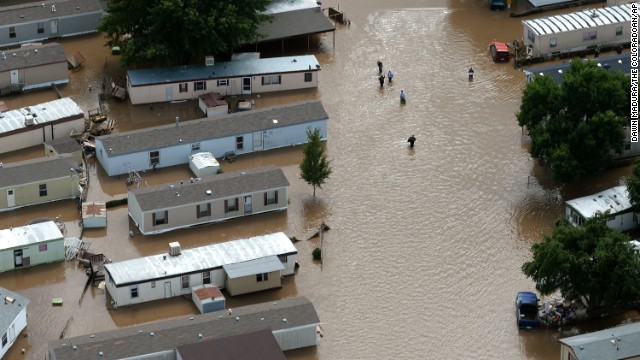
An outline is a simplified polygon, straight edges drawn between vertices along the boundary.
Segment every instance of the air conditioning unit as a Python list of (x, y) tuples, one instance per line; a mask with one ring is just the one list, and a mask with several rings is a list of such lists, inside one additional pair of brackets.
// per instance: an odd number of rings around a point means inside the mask
[(181, 250), (179, 242), (171, 242), (170, 244), (169, 242), (170, 249), (169, 254), (172, 256), (177, 256), (181, 254)]
[(213, 66), (214, 64), (214, 57), (212, 56), (205, 56), (205, 66)]
[(33, 115), (29, 114), (30, 115), (26, 115), (24, 121), (25, 126), (33, 126), (35, 123), (35, 119)]

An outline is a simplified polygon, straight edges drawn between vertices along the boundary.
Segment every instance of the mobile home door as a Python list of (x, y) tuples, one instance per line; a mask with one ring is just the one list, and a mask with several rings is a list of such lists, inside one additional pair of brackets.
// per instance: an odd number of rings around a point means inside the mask
[(242, 80), (242, 89), (241, 93), (244, 94), (251, 94), (251, 88), (252, 90), (251, 81), (251, 77), (243, 77)]
[(7, 207), (14, 207), (15, 205), (15, 194), (14, 189), (7, 189)]
[(253, 135), (254, 143), (253, 145), (254, 151), (261, 150), (263, 150), (264, 142), (264, 133), (261, 131), (257, 132), (254, 132)]
[(18, 84), (19, 82), (19, 74), (18, 70), (11, 70), (10, 74), (10, 78), (11, 84)]
[(58, 33), (58, 19), (53, 19), (51, 20), (50, 21), (50, 25), (51, 35), (57, 35)]

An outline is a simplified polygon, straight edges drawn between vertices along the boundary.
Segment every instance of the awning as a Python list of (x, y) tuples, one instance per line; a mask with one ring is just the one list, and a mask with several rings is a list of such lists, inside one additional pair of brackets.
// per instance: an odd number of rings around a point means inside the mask
[(284, 266), (276, 255), (234, 264), (222, 265), (229, 279), (232, 279), (277, 271), (284, 270)]

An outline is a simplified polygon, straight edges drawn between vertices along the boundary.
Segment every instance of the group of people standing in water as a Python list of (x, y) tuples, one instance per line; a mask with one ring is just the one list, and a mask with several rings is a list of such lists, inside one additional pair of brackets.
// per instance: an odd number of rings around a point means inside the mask
[[(378, 78), (380, 83), (380, 87), (383, 88), (385, 81), (385, 75), (383, 69), (383, 64), (381, 60), (377, 60), (377, 64), (379, 72), (379, 76)], [(400, 103), (404, 105), (406, 102), (406, 94), (403, 89), (400, 92)], [(392, 83), (394, 75), (390, 69), (386, 75), (389, 85)], [(409, 145), (412, 149), (416, 140), (415, 135), (411, 135), (407, 141), (411, 145)]]

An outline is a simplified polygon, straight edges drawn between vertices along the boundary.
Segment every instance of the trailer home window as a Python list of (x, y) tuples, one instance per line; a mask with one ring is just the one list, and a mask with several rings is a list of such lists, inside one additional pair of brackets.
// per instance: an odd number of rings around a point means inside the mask
[(159, 164), (160, 162), (160, 158), (159, 151), (152, 151), (150, 152), (149, 153), (149, 162), (150, 166), (154, 166)]
[(40, 197), (43, 197), (47, 196), (47, 185), (45, 184), (40, 184), (39, 187), (39, 193)]
[(152, 214), (152, 222), (154, 226), (160, 225), (169, 223), (168, 222), (168, 211), (161, 211)]
[(597, 39), (597, 31), (591, 31), (589, 32), (584, 32), (583, 35), (583, 41), (588, 41)]
[(278, 191), (266, 191), (264, 195), (264, 206), (278, 203)]
[(205, 204), (197, 205), (197, 218), (207, 217), (211, 216), (211, 205), (212, 204), (209, 203)]
[(10, 28), (9, 26), (9, 37), (11, 38), (15, 38), (16, 36), (16, 31), (15, 26), (11, 26)]
[(181, 92), (179, 93), (188, 92), (188, 83), (180, 83), (179, 86), (179, 92)]
[(199, 142), (191, 144), (191, 150), (192, 152), (199, 151), (200, 151), (201, 147), (200, 143)]
[(551, 37), (549, 41), (549, 46), (552, 47), (556, 47), (557, 45), (557, 38), (555, 37)]
[(263, 273), (261, 274), (257, 274), (256, 277), (257, 282), (269, 281), (268, 280), (268, 273)]
[(225, 213), (234, 212), (234, 211), (238, 211), (239, 207), (238, 197), (234, 199), (228, 200), (224, 200)]
[(4, 348), (8, 341), (7, 338), (7, 333), (4, 333), (2, 337), (2, 347)]
[(37, 33), (40, 34), (44, 33), (44, 24), (43, 22), (39, 22), (37, 25)]
[(304, 81), (307, 82), (311, 82), (312, 80), (312, 73), (305, 73), (304, 76)]
[(206, 82), (204, 81), (196, 81), (198, 82), (194, 82), (194, 90), (197, 91), (206, 90)]
[(217, 86), (219, 87), (224, 86), (228, 86), (228, 79), (221, 79), (217, 81)]
[(279, 260), (283, 263), (286, 263), (288, 259), (288, 256), (286, 255), (278, 255)]
[(262, 85), (268, 85), (279, 84), (281, 83), (281, 79), (280, 75), (268, 75), (262, 77)]
[(533, 43), (535, 43), (535, 33), (530, 30), (528, 30), (527, 35), (528, 39)]
[(39, 251), (41, 252), (45, 252), (49, 249), (48, 248), (47, 244), (40, 244), (39, 247)]
[(185, 275), (181, 277), (181, 285), (183, 290), (189, 288), (189, 275)]
[(131, 284), (130, 289), (131, 298), (137, 298), (138, 296), (138, 285), (132, 285)]
[(236, 139), (236, 150), (243, 150), (244, 146), (243, 145), (244, 141), (244, 137), (242, 136), (237, 136)]
[(207, 272), (203, 272), (202, 276), (203, 278), (203, 284), (211, 284), (211, 272), (209, 271), (205, 271)]
[(616, 36), (619, 36), (623, 34), (623, 30), (622, 26), (618, 26), (617, 28), (616, 26)]
[(156, 283), (157, 282), (153, 281), (151, 283), (151, 288), (155, 288), (156, 287)]

